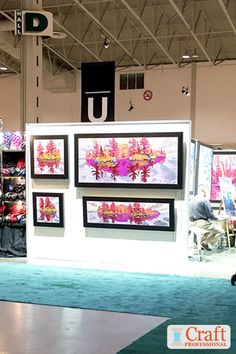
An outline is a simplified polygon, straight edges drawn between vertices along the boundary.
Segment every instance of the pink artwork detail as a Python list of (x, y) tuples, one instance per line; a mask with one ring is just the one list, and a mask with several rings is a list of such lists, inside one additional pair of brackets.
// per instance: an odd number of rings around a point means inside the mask
[(58, 149), (52, 139), (47, 144), (45, 150), (41, 143), (40, 142), (37, 146), (37, 152), (36, 159), (39, 167), (41, 171), (43, 171), (45, 167), (49, 168), (50, 173), (54, 173), (56, 168), (58, 168), (61, 160), (60, 150)]
[(164, 163), (166, 159), (166, 153), (161, 150), (153, 150), (147, 138), (136, 139), (134, 138), (130, 139), (127, 144), (117, 143), (115, 138), (112, 138), (104, 147), (96, 142), (91, 150), (86, 153), (86, 163), (91, 167), (93, 176), (98, 180), (103, 177), (106, 173), (110, 173), (113, 181), (116, 181), (117, 176), (129, 176), (134, 181), (140, 173), (142, 182), (147, 182), (150, 175), (150, 170), (156, 163)]
[(219, 177), (227, 177), (231, 178), (232, 183), (236, 188), (236, 155), (234, 154), (218, 154), (220, 155), (215, 154), (213, 160), (212, 178), (211, 187), (211, 200), (222, 200), (220, 188)]
[(55, 216), (57, 212), (56, 208), (54, 204), (50, 199), (51, 198), (47, 197), (45, 199), (41, 197), (39, 201), (39, 208), (40, 216), (40, 220), (45, 220), (48, 222), (52, 221), (52, 220)]
[(108, 203), (104, 201), (97, 211), (98, 215), (102, 220), (104, 222), (112, 221), (112, 223), (117, 222), (130, 222), (130, 224), (134, 223), (139, 225), (146, 221), (158, 218), (160, 214), (159, 210), (154, 210), (147, 208), (141, 207), (140, 203), (136, 202), (132, 204), (131, 203), (127, 206), (123, 204), (117, 204), (117, 206), (114, 202)]

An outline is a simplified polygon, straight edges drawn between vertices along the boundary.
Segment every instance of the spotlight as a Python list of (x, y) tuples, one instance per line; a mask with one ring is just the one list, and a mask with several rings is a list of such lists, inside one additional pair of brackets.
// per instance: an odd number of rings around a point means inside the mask
[(181, 90), (181, 93), (187, 96), (190, 96), (189, 88), (184, 86), (183, 86)]
[(104, 40), (103, 44), (104, 48), (108, 49), (107, 48), (109, 47), (110, 43), (109, 39), (106, 37)]
[(128, 112), (132, 112), (134, 108), (134, 106), (131, 101), (129, 101), (129, 105)]

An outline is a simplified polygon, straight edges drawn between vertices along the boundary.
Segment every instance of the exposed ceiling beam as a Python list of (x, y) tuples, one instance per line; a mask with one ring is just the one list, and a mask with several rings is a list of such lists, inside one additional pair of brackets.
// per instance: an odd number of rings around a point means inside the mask
[[(137, 26), (132, 19), (127, 16), (127, 12), (122, 8), (117, 3), (115, 0), (111, 0), (115, 3), (114, 4), (124, 16), (125, 18), (121, 26), (117, 35), (118, 36), (116, 37), (123, 42), (124, 42), (124, 39), (121, 40), (120, 37), (121, 34), (123, 30), (125, 23), (128, 21), (135, 30), (140, 35), (133, 37), (125, 39), (130, 42), (136, 41), (135, 47), (137, 47), (139, 41), (140, 42), (142, 40), (146, 40), (146, 45), (147, 45), (155, 52), (154, 55), (158, 56), (159, 59), (161, 59), (161, 57), (159, 53), (157, 51), (156, 47), (147, 40), (151, 37), (147, 36), (144, 39), (144, 37), (140, 30), (140, 29), (137, 28)], [(162, 14), (159, 22), (160, 23), (162, 16)]]
[(69, 36), (77, 43), (82, 47), (96, 59), (96, 60), (101, 61), (101, 59), (93, 52), (82, 42), (73, 34), (61, 24), (56, 20), (53, 20), (54, 23), (59, 27)]
[(201, 43), (196, 35), (191, 28), (191, 27), (184, 17), (180, 10), (173, 0), (169, 0), (169, 2), (172, 6), (182, 21), (188, 29), (190, 33), (191, 34), (205, 56), (210, 63), (213, 64), (212, 60), (211, 59), (207, 52)]
[(168, 52), (164, 47), (157, 39), (151, 31), (137, 14), (129, 5), (126, 1), (127, 0), (120, 0), (129, 11), (139, 22), (152, 39), (159, 47), (169, 59), (172, 63), (176, 65), (176, 63), (174, 59), (172, 58)]
[(107, 34), (117, 45), (121, 47), (126, 54), (133, 59), (133, 60), (138, 66), (143, 67), (143, 66), (127, 49), (109, 30), (89, 11), (86, 7), (77, 0), (74, 0), (74, 3), (79, 7), (93, 20), (95, 24)]
[(80, 72), (80, 70), (76, 67), (62, 55), (55, 50), (50, 46), (48, 45), (44, 42), (43, 41), (42, 45), (47, 48), (55, 54), (61, 59), (75, 70), (75, 71)]
[(236, 35), (236, 29), (232, 20), (223, 1), (224, 0), (218, 0), (218, 2), (227, 19), (235, 35)]

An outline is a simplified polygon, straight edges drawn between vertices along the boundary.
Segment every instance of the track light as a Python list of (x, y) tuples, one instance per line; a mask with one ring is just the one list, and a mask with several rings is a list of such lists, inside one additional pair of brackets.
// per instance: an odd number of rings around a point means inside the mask
[(187, 87), (183, 86), (182, 85), (181, 93), (187, 96), (191, 95), (190, 94), (190, 92), (188, 86)]
[(198, 55), (195, 48), (193, 52), (193, 53), (185, 51), (182, 55), (181, 58), (184, 59), (194, 59), (198, 58)]
[(182, 55), (182, 59), (190, 59), (190, 55), (186, 53)]
[(129, 105), (128, 112), (132, 112), (134, 108), (134, 106), (131, 101), (129, 101)]
[(108, 49), (107, 48), (109, 47), (110, 43), (109, 39), (106, 37), (104, 40), (103, 44), (104, 48)]

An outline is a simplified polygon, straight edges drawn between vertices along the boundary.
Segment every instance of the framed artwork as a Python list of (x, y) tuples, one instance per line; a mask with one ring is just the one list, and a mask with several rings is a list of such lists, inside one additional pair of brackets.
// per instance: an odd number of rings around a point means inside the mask
[(146, 199), (142, 198), (112, 197), (83, 197), (83, 205), (84, 227), (103, 228), (136, 229), (145, 230), (175, 231), (174, 212), (174, 199)]
[(169, 133), (134, 133), (112, 134), (75, 134), (75, 186), (94, 187), (104, 187), (151, 188), (182, 189), (183, 151), (183, 132)]
[(231, 217), (236, 215), (235, 200), (235, 188), (232, 184), (232, 182), (230, 178), (228, 177), (219, 177), (220, 188), (221, 192), (222, 200), (225, 212), (226, 215), (230, 217)]
[(194, 195), (196, 191), (195, 182), (196, 164), (196, 159), (197, 145), (197, 141), (193, 139), (191, 139), (190, 152), (190, 165), (189, 182), (189, 193), (190, 195)]
[(221, 201), (222, 199), (220, 187), (220, 177), (227, 177), (231, 179), (232, 184), (236, 189), (236, 151), (231, 150), (229, 151), (224, 150), (220, 151), (216, 150), (218, 151), (214, 151), (213, 156), (212, 180), (211, 187), (211, 200), (214, 201)]
[(31, 136), (30, 144), (31, 166), (31, 178), (43, 178), (64, 179), (68, 179), (68, 136), (64, 135), (60, 135), (50, 136), (45, 135), (41, 136)]
[(63, 204), (63, 193), (46, 193), (48, 192), (43, 193), (33, 192), (33, 214), (34, 226), (58, 227), (64, 227)]
[(205, 186), (206, 194), (206, 198), (210, 199), (211, 195), (211, 180), (212, 176), (213, 154), (213, 150), (211, 146), (198, 142), (197, 146), (196, 173), (196, 193), (198, 194), (199, 190), (198, 190), (200, 185), (204, 185)]

